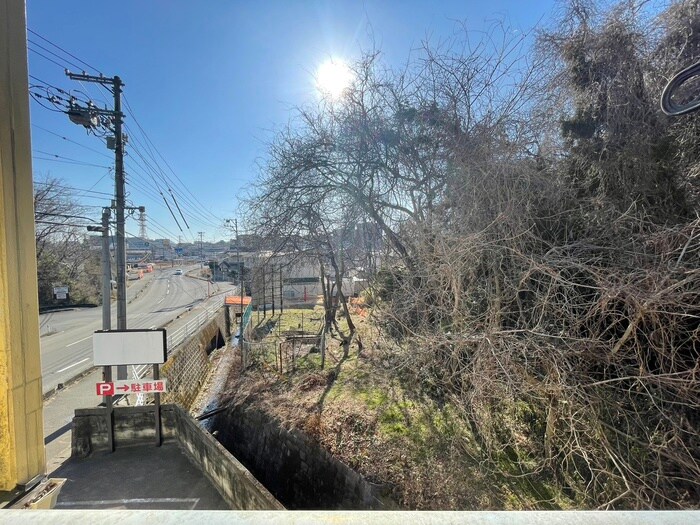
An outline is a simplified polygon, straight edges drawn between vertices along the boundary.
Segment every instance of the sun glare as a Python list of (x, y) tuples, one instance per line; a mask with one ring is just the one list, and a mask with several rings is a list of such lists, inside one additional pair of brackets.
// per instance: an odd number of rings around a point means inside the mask
[(349, 67), (343, 61), (337, 60), (329, 60), (321, 64), (318, 69), (316, 77), (316, 82), (318, 90), (324, 95), (328, 95), (334, 99), (340, 97), (352, 81), (353, 75)]

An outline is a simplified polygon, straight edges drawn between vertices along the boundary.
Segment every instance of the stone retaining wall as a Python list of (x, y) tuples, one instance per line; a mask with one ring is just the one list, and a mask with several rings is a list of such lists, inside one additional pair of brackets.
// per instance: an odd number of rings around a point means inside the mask
[(382, 488), (368, 482), (359, 474), (335, 458), (299, 430), (288, 430), (259, 410), (239, 406), (217, 415), (212, 428), (217, 429), (219, 441), (247, 467), (267, 488), (278, 500), (291, 509), (383, 509), (396, 508), (395, 504), (383, 494)]

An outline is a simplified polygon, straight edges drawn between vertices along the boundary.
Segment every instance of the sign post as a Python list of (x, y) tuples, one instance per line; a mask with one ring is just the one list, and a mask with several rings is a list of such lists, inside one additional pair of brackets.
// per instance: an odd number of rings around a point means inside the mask
[(69, 287), (65, 286), (54, 286), (53, 289), (53, 294), (55, 299), (58, 300), (67, 300), (69, 295)]
[(153, 380), (120, 380), (115, 382), (111, 381), (111, 374), (106, 374), (103, 382), (97, 383), (96, 388), (97, 395), (105, 396), (107, 417), (110, 448), (114, 450), (113, 434), (114, 426), (112, 396), (136, 392), (141, 393), (155, 393), (155, 430), (156, 446), (161, 446), (161, 423), (160, 394), (166, 391), (166, 381), (159, 378), (159, 365), (165, 362), (167, 358), (167, 337), (165, 329), (147, 330), (105, 330), (93, 332), (93, 358), (95, 366), (104, 366), (111, 371), (111, 366), (153, 364)]

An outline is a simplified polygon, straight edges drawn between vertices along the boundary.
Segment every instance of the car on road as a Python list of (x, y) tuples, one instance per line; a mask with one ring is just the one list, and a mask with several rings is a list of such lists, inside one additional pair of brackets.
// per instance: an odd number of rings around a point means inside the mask
[(175, 270), (175, 275), (182, 275), (183, 273), (182, 269), (179, 269)]

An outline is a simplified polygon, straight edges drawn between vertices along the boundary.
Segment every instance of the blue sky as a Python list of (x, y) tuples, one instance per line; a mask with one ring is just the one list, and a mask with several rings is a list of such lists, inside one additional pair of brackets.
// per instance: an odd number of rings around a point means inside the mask
[[(110, 96), (92, 85), (80, 85), (66, 78), (61, 67), (46, 58), (77, 70), (65, 62), (78, 62), (44, 41), (42, 36), (108, 76), (119, 75), (125, 83), (124, 93), (133, 113), (125, 118), (134, 138), (128, 147), (127, 175), (129, 200), (135, 205), (146, 205), (149, 220), (148, 237), (190, 241), (202, 230), (207, 241), (231, 237), (221, 226), (223, 219), (238, 217), (241, 224), (245, 222), (245, 209), (239, 209), (237, 197), (253, 184), (257, 173), (256, 161), (265, 155), (265, 143), (293, 116), (293, 108), (313, 100), (317, 96), (313, 76), (317, 67), (331, 56), (351, 61), (364, 49), (380, 48), (386, 64), (398, 67), (425, 38), (436, 41), (452, 36), (462, 20), (470, 31), (481, 31), (498, 19), (506, 18), (512, 27), (526, 32), (553, 12), (553, 0), (527, 2), (504, 0), (486, 2), (458, 1), (246, 1), (122, 0), (118, 2), (27, 0), (27, 22), (29, 30), (29, 66), (32, 77), (65, 90), (81, 90), (98, 102)], [(35, 178), (49, 174), (62, 180), (68, 186), (91, 192), (75, 192), (96, 218), (113, 191), (110, 152), (101, 140), (68, 121), (66, 116), (31, 103)], [(180, 219), (181, 232), (157, 193), (159, 189), (169, 197), (170, 186), (189, 223), (189, 230)], [(162, 172), (168, 186), (156, 176), (159, 188), (148, 173)], [(127, 221), (127, 232), (138, 235), (136, 222)], [(151, 151), (134, 118), (158, 151)], [(96, 165), (88, 166), (54, 161), (68, 159)]]

